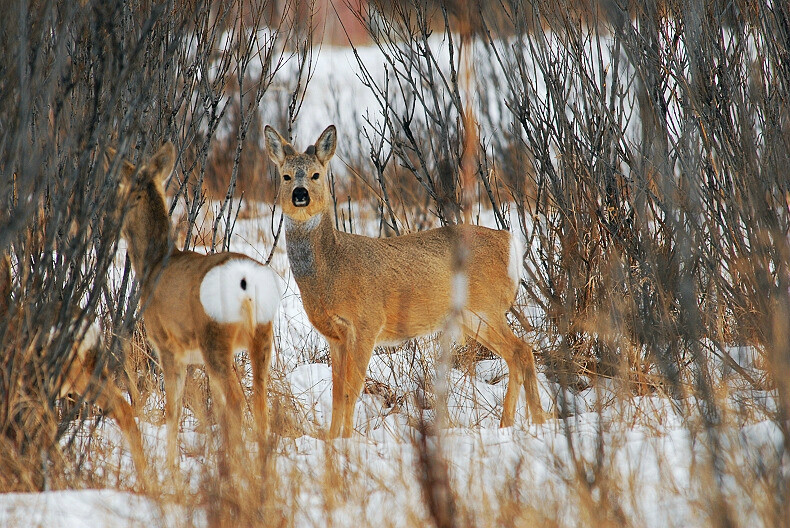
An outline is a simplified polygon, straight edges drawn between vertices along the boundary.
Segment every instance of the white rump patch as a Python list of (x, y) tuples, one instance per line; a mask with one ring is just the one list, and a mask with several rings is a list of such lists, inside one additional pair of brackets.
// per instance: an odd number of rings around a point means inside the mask
[(200, 301), (207, 315), (216, 322), (225, 323), (234, 323), (245, 322), (246, 317), (242, 309), (243, 303), (248, 300), (254, 308), (252, 324), (259, 324), (273, 321), (279, 307), (284, 288), (282, 280), (271, 268), (250, 260), (242, 259), (235, 259), (213, 268), (205, 275), (200, 287)]
[(523, 246), (518, 236), (511, 233), (510, 236), (510, 250), (508, 268), (509, 275), (514, 285), (515, 291), (518, 291), (520, 282), (522, 264), (523, 254)]

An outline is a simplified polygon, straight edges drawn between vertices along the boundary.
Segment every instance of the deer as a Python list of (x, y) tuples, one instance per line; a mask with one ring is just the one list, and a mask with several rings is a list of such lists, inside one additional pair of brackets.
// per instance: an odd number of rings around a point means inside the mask
[(72, 349), (71, 361), (67, 364), (57, 396), (59, 398), (86, 396), (91, 390), (96, 391), (93, 403), (107, 415), (115, 419), (130, 449), (135, 470), (144, 483), (148, 481), (147, 467), (140, 430), (135, 420), (136, 413), (123, 394), (106, 365), (102, 369), (98, 378), (94, 379), (94, 374), (102, 347), (101, 331), (95, 323), (88, 326), (81, 340), (76, 341)]
[[(533, 349), (514, 334), (505, 315), (515, 301), (519, 286), (522, 257), (519, 241), (507, 231), (469, 225), (453, 225), (387, 238), (376, 238), (341, 232), (335, 228), (327, 172), (337, 144), (337, 130), (332, 124), (324, 130), (315, 143), (300, 153), (272, 127), (267, 125), (265, 131), (268, 155), (275, 165), (281, 178), (278, 201), (284, 218), (286, 248), (292, 274), (298, 286), (305, 311), (311, 323), (329, 343), (332, 375), (332, 408), (329, 438), (348, 437), (352, 435), (354, 406), (363, 388), (366, 371), (375, 346), (396, 344), (441, 330), (453, 311), (454, 301), (461, 300), (459, 312), (462, 332), (502, 357), (508, 365), (509, 377), (499, 427), (512, 427), (520, 388), (524, 386), (529, 413), (535, 423), (543, 423), (544, 417), (539, 397)], [(455, 265), (458, 250), (465, 252), (465, 280), (457, 280)]]
[[(188, 365), (202, 365), (205, 369), (213, 397), (218, 404), (226, 444), (237, 450), (241, 445), (242, 414), (246, 401), (234, 369), (234, 356), (246, 349), (251, 363), (253, 382), (252, 408), (261, 452), (269, 429), (267, 390), (273, 342), (273, 325), (284, 289), (283, 282), (271, 268), (244, 254), (229, 252), (206, 254), (176, 248), (167, 210), (163, 184), (175, 169), (176, 151), (172, 143), (167, 142), (139, 168), (124, 159), (120, 161), (120, 193), (124, 211), (120, 235), (127, 243), (127, 254), (140, 286), (140, 306), (148, 340), (160, 363), (165, 385), (165, 418), (167, 433), (167, 464), (173, 469), (178, 452), (178, 434), (187, 369)], [(105, 165), (109, 168), (118, 154), (113, 148), (105, 150)]]
[[(70, 348), (69, 356), (59, 377), (60, 381), (56, 395), (56, 399), (87, 396), (92, 390), (95, 395), (93, 403), (103, 411), (105, 415), (115, 419), (130, 449), (135, 470), (143, 485), (148, 482), (148, 471), (141, 434), (135, 419), (135, 413), (131, 405), (124, 397), (106, 364), (94, 378), (94, 374), (103, 349), (100, 327), (94, 322), (86, 327), (83, 333), (77, 332), (76, 337)], [(8, 317), (11, 299), (12, 281), (11, 264), (9, 254), (5, 251), (0, 258), (0, 318)]]

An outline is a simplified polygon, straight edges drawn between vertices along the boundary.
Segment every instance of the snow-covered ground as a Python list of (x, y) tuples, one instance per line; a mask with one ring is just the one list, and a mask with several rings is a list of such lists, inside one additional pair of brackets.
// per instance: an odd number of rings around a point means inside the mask
[[(692, 397), (678, 402), (659, 396), (621, 398), (614, 385), (602, 385), (565, 396), (571, 416), (536, 426), (524, 417), (524, 398), (522, 393), (515, 428), (497, 428), (506, 387), (506, 365), (495, 357), (450, 372), (448, 406), (450, 427), (433, 440), (446, 458), (457, 498), (471, 520), (483, 525), (503, 523), (504, 504), (513, 501), (529, 505), (563, 525), (579, 525), (581, 502), (578, 475), (580, 463), (592, 474), (595, 461), (602, 460), (628, 501), (619, 504), (623, 517), (637, 526), (705, 526), (712, 512), (699, 504), (707, 500), (707, 441), (703, 432), (691, 433), (689, 423), (697, 403)], [(302, 432), (297, 438), (282, 438), (276, 448), (276, 472), (283, 485), (294, 489), (292, 517), (295, 526), (353, 525), (414, 526), (427, 522), (420, 489), (415, 425), (421, 412), (413, 398), (427, 376), (430, 380), (440, 347), (437, 339), (423, 338), (398, 348), (377, 350), (368, 369), (369, 386), (355, 407), (356, 437), (328, 442), (321, 439), (331, 417), (331, 368), (316, 358), (326, 357), (326, 343), (309, 325), (281, 243), (273, 260), (273, 267), (288, 284), (276, 329), (275, 390), (291, 395)], [(81, 526), (159, 526), (206, 525), (204, 511), (114, 489), (54, 491), (36, 494), (10, 494), (0, 497), (0, 526), (76, 527)], [(761, 468), (780, 467), (782, 434), (765, 413), (772, 410), (773, 394), (734, 388), (728, 401), (750, 401), (758, 409), (753, 420), (732, 427), (724, 439), (729, 463), (747, 478), (758, 474)], [(113, 420), (103, 420), (94, 432), (88, 422), (76, 434), (78, 449), (96, 449), (103, 454), (87, 463), (86, 468), (126, 489), (136, 482), (130, 457)], [(203, 456), (208, 440), (187, 410), (180, 439), (182, 448), (181, 469), (187, 488), (197, 493), (205, 470)], [(269, 241), (250, 244), (271, 220), (261, 217), (239, 220), (231, 249), (255, 256), (270, 249)], [(760, 521), (756, 503), (734, 478), (723, 486), (731, 506), (744, 521)], [(141, 422), (148, 459), (162, 472), (165, 456), (165, 426)], [(349, 490), (342, 501), (327, 507), (326, 482), (338, 466), (349, 481)], [(556, 412), (559, 387), (540, 374), (541, 401), (546, 412)], [(734, 349), (732, 355), (750, 369), (754, 355)], [(596, 500), (593, 485), (588, 493)]]

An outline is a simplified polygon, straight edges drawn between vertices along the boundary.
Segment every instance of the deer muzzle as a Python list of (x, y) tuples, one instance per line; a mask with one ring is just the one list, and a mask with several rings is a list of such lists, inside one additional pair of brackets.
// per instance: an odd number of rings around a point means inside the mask
[(296, 187), (292, 193), (292, 202), (294, 206), (299, 207), (305, 207), (310, 204), (310, 199), (309, 194), (306, 188), (302, 187)]

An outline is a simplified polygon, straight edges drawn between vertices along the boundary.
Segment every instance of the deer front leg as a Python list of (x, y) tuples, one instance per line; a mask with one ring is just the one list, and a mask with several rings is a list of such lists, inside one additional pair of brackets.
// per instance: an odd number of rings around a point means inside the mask
[(345, 364), (347, 357), (344, 344), (334, 340), (329, 339), (332, 377), (332, 409), (331, 422), (328, 434), (329, 438), (336, 438), (341, 435), (341, 430), (345, 409), (344, 404), (345, 382)]
[(369, 338), (367, 339), (357, 339), (355, 343), (347, 348), (348, 354), (346, 361), (344, 401), (345, 414), (342, 435), (345, 438), (350, 437), (354, 430), (354, 426), (353, 422), (355, 405), (362, 392), (366, 375), (366, 371), (370, 361), (375, 343), (373, 339)]
[(129, 447), (138, 477), (143, 487), (148, 485), (148, 470), (145, 458), (141, 435), (135, 419), (135, 414), (133, 409), (123, 396), (118, 388), (113, 384), (107, 384), (96, 398), (96, 404), (116, 420)]
[(333, 402), (332, 419), (329, 434), (329, 438), (335, 438), (339, 436), (350, 437), (353, 431), (353, 417), (355, 403), (361, 392), (365, 377), (366, 371), (376, 339), (382, 326), (373, 324), (366, 321), (357, 321), (353, 323), (348, 319), (338, 316), (334, 316), (333, 321), (338, 338), (329, 340), (332, 363), (333, 391)]

